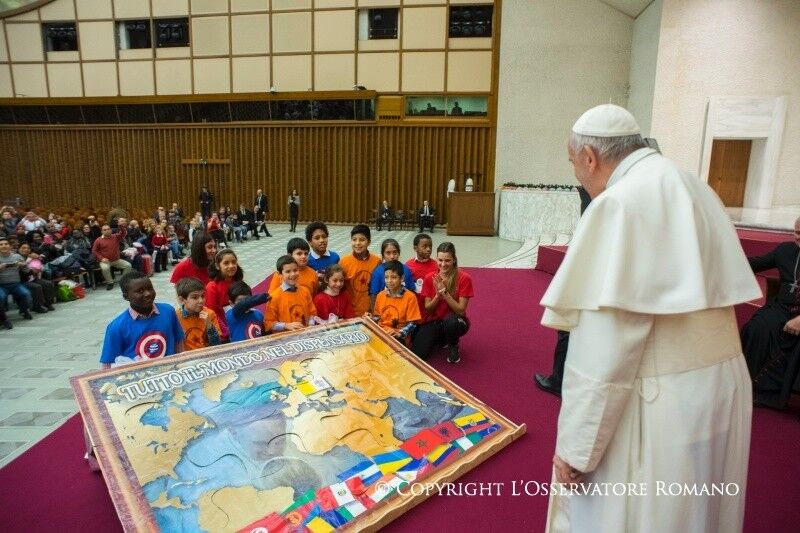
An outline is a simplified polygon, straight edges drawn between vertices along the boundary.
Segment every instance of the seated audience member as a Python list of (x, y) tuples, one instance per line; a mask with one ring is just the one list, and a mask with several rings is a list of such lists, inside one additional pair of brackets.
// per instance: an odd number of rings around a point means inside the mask
[(17, 253), (12, 253), (11, 247), (8, 238), (0, 237), (0, 308), (6, 309), (9, 294), (13, 295), (23, 317), (28, 320), (32, 320), (32, 316), (29, 311), (32, 305), (32, 295), (22, 282), (21, 274), (21, 270), (25, 268), (26, 263), (22, 256)]
[(31, 246), (31, 250), (35, 253), (39, 254), (44, 263), (48, 263), (62, 255), (60, 250), (54, 244), (52, 236), (44, 235), (41, 231), (37, 230), (28, 234), (28, 241)]
[(131, 264), (120, 258), (120, 246), (126, 235), (126, 219), (120, 218), (118, 221), (119, 233), (113, 234), (110, 225), (106, 224), (101, 227), (102, 235), (93, 244), (92, 251), (99, 264), (108, 291), (113, 288), (113, 279), (111, 271), (112, 267), (123, 270), (123, 275), (131, 270)]
[(376, 224), (377, 226), (377, 230), (382, 230), (383, 225), (386, 225), (388, 230), (391, 231), (393, 228), (394, 217), (394, 213), (392, 209), (389, 205), (387, 200), (384, 200), (378, 211), (378, 216)]
[(179, 224), (183, 222), (184, 216), (183, 210), (179, 207), (178, 203), (174, 202), (173, 201), (170, 211), (174, 213), (177, 218), (177, 223)]
[(332, 264), (325, 269), (320, 292), (314, 297), (313, 301), (319, 317), (324, 321), (332, 323), (345, 319), (354, 318), (355, 314), (353, 307), (347, 294), (343, 289), (345, 284), (345, 277), (343, 268), (338, 264)]
[(226, 247), (228, 246), (226, 236), (223, 230), (222, 223), (217, 213), (212, 213), (212, 214), (207, 223), (206, 228), (207, 233), (210, 234), (219, 244), (220, 242)]
[(25, 259), (26, 265), (21, 271), (22, 280), (32, 295), (32, 308), (34, 312), (43, 313), (56, 310), (53, 305), (56, 301), (56, 288), (53, 282), (42, 277), (44, 265), (39, 256), (32, 252), (29, 244), (24, 243), (19, 246), (18, 253)]
[(210, 281), (208, 269), (214, 260), (218, 250), (216, 243), (210, 235), (204, 232), (195, 233), (195, 237), (191, 244), (190, 252), (190, 256), (182, 260), (173, 270), (170, 280), (171, 283), (176, 284), (185, 277), (194, 277), (200, 280), (206, 284)]
[(84, 235), (80, 230), (73, 230), (69, 239), (65, 242), (64, 251), (68, 253), (72, 253), (82, 249), (91, 252), (92, 246), (92, 242), (87, 238)]
[(221, 330), (218, 320), (214, 311), (205, 306), (205, 287), (201, 281), (196, 278), (189, 277), (181, 279), (177, 284), (176, 289), (178, 304), (176, 314), (184, 332), (184, 347), (185, 351), (221, 344)]
[(115, 205), (109, 212), (107, 216), (109, 225), (116, 230), (118, 226), (118, 221), (123, 218), (126, 221), (130, 219), (130, 217), (128, 214), (121, 206)]
[(381, 261), (379, 257), (369, 252), (369, 245), (371, 241), (371, 233), (368, 226), (361, 224), (354, 226), (351, 231), (351, 240), (352, 254), (341, 257), (340, 262), (345, 274), (345, 289), (353, 306), (356, 316), (360, 316), (370, 309), (369, 287), (371, 274)]
[(153, 359), (183, 352), (184, 333), (173, 307), (165, 303), (155, 303), (156, 294), (149, 277), (138, 271), (125, 272), (119, 283), (124, 299), (131, 305), (110, 322), (106, 329), (100, 360), (101, 368), (109, 368), (121, 356), (128, 359)]
[[(421, 318), (418, 302), (416, 296), (413, 291), (402, 286), (401, 281), (405, 273), (403, 264), (396, 260), (391, 260), (384, 263), (385, 289), (378, 294), (375, 301), (374, 310), (372, 314), (382, 329), (397, 339), (402, 340), (409, 338)], [(368, 314), (364, 315), (368, 318), (374, 318)]]
[(142, 231), (137, 220), (131, 220), (127, 226), (127, 234), (125, 240), (127, 246), (134, 246), (135, 242), (146, 246), (148, 240), (148, 236)]
[(232, 283), (243, 279), (243, 270), (239, 265), (236, 253), (230, 249), (222, 249), (215, 255), (213, 264), (209, 267), (209, 276), (211, 281), (206, 286), (206, 305), (216, 313), (220, 326), (223, 339), (226, 343), (229, 339), (229, 331), (225, 316), (225, 308), (230, 305), (228, 291)]
[(430, 206), (428, 200), (424, 200), (423, 205), (418, 211), (419, 227), (419, 232), (422, 233), (425, 228), (430, 228), (431, 232), (435, 231), (434, 230), (434, 208)]
[(325, 223), (320, 221), (315, 221), (306, 226), (305, 231), (306, 240), (310, 246), (310, 252), (307, 265), (321, 276), (328, 267), (339, 262), (340, 258), (339, 254), (334, 251), (328, 249), (328, 238), (329, 234), (328, 229)]
[(84, 224), (81, 228), (82, 235), (93, 245), (94, 241), (101, 235), (101, 232), (99, 226), (92, 226), (89, 224)]
[(20, 224), (20, 219), (16, 216), (15, 211), (11, 208), (7, 207), (2, 210), (2, 220), (3, 226), (2, 226), (8, 236), (15, 233), (16, 227)]
[(178, 261), (184, 258), (183, 246), (181, 245), (180, 238), (176, 230), (176, 226), (171, 224), (167, 226), (166, 233), (169, 248), (173, 255), (173, 264), (177, 264)]
[(238, 215), (234, 213), (227, 217), (225, 224), (229, 235), (232, 234), (236, 242), (239, 243), (247, 240), (246, 235), (247, 231), (247, 227), (243, 226), (241, 222), (238, 218)]
[(287, 330), (297, 330), (313, 324), (317, 311), (313, 303), (310, 291), (305, 287), (298, 284), (299, 276), (299, 267), (296, 260), (291, 256), (287, 255), (279, 258), (276, 264), (276, 270), (281, 279), (280, 285), (269, 293), (270, 299), (266, 307), (264, 323), (266, 332), (277, 332)]
[(19, 225), (23, 227), (26, 233), (29, 233), (41, 229), (46, 225), (46, 221), (30, 210), (21, 221)]
[(759, 309), (742, 329), (741, 338), (743, 350), (753, 382), (753, 399), (755, 405), (781, 409), (786, 406), (800, 369), (800, 295), (798, 265), (800, 261), (800, 217), (794, 223), (794, 240), (778, 244), (774, 250), (763, 256), (748, 258), (751, 267), (755, 273), (775, 268), (780, 272), (780, 286), (778, 294)]
[(469, 301), (474, 295), (471, 278), (469, 274), (458, 268), (455, 246), (450, 242), (443, 242), (437, 248), (437, 262), (439, 266), (438, 272), (425, 278), (423, 284), (422, 293), (425, 298), (425, 310), (428, 316), (428, 321), (421, 325), (414, 336), (412, 351), (424, 360), (438, 346), (446, 345), (448, 349), (447, 362), (456, 364), (461, 360), (459, 348), (459, 339), (468, 332), (470, 325), (466, 312)]
[(243, 281), (234, 281), (228, 290), (228, 296), (233, 308), (226, 310), (225, 316), (229, 329), (230, 341), (235, 342), (257, 338), (263, 335), (264, 313), (253, 308), (269, 301), (269, 295), (265, 293), (253, 295), (250, 287)]
[(170, 249), (168, 245), (168, 240), (163, 230), (159, 225), (154, 229), (154, 233), (151, 238), (151, 244), (153, 251), (153, 257), (154, 269), (156, 273), (167, 270), (168, 257)]
[(196, 212), (194, 217), (189, 221), (188, 228), (188, 238), (190, 242), (192, 242), (197, 231), (203, 232), (205, 227), (205, 223), (202, 216), (200, 212)]
[(241, 203), (238, 211), (236, 214), (243, 228), (244, 226), (245, 234), (250, 231), (257, 241), (260, 238), (257, 227), (254, 213), (246, 208), (244, 203)]
[[(308, 264), (309, 251), (310, 249), (309, 244), (302, 238), (295, 237), (289, 240), (287, 244), (287, 254), (293, 258), (298, 266), (298, 285), (307, 288), (312, 297), (319, 291), (319, 280), (316, 273)], [(267, 292), (270, 293), (281, 285), (282, 281), (279, 271), (272, 276)]]

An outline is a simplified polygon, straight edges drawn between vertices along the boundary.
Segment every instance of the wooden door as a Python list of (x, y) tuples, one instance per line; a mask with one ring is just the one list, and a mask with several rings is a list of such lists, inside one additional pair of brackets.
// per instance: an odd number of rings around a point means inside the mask
[(730, 207), (742, 207), (744, 198), (750, 156), (752, 144), (752, 140), (728, 140), (714, 139), (712, 147), (708, 183), (715, 190), (725, 206)]

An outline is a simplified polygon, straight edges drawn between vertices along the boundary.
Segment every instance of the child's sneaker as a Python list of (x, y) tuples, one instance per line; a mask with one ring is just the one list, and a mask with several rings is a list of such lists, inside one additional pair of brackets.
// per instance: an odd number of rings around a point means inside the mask
[(453, 364), (460, 362), (461, 359), (460, 356), (458, 345), (448, 346), (448, 351), (447, 362)]

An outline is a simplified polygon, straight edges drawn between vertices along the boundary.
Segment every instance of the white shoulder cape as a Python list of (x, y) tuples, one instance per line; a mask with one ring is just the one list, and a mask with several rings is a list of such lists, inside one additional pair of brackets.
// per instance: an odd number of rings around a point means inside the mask
[(761, 291), (749, 266), (732, 223), (719, 199), (706, 183), (680, 169), (671, 161), (650, 149), (641, 149), (628, 156), (611, 176), (607, 189), (595, 198), (581, 218), (565, 258), (541, 301), (545, 309), (541, 324), (558, 329), (570, 329), (577, 324), (580, 310), (598, 310), (604, 307), (649, 314), (673, 314), (729, 306), (761, 297)]

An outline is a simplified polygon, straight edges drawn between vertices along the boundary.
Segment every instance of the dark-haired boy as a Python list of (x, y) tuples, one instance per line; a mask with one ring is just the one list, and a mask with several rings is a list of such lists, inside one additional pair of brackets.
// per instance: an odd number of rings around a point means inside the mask
[[(288, 241), (287, 246), (287, 254), (293, 258), (298, 266), (298, 278), (297, 285), (307, 288), (313, 298), (318, 291), (319, 287), (319, 280), (316, 273), (308, 264), (310, 247), (308, 243), (303, 238), (295, 237)], [(271, 294), (274, 290), (280, 286), (282, 281), (279, 271), (272, 276), (267, 292)]]
[(265, 293), (253, 295), (250, 286), (243, 281), (234, 281), (228, 289), (228, 295), (233, 307), (226, 311), (225, 315), (229, 330), (230, 341), (234, 342), (256, 338), (263, 335), (264, 319), (264, 313), (252, 308), (265, 303), (271, 298)]
[(100, 361), (102, 368), (110, 368), (119, 356), (131, 359), (152, 359), (179, 353), (183, 351), (184, 333), (172, 306), (168, 304), (154, 302), (156, 293), (149, 278), (141, 272), (132, 270), (123, 275), (119, 282), (124, 298), (131, 306), (111, 321), (106, 330)]
[(296, 260), (291, 256), (287, 255), (280, 257), (277, 261), (276, 268), (281, 280), (280, 285), (269, 293), (270, 299), (266, 307), (264, 322), (265, 330), (275, 332), (301, 329), (309, 325), (312, 318), (316, 317), (317, 312), (308, 289), (298, 284), (299, 276), (299, 267)]
[[(412, 290), (403, 287), (402, 282), (404, 274), (403, 264), (395, 260), (384, 262), (385, 289), (376, 296), (374, 311), (374, 316), (384, 331), (401, 340), (408, 338), (422, 317), (416, 295)], [(370, 318), (369, 314), (365, 315)]]
[(185, 335), (184, 346), (186, 351), (217, 345), (221, 343), (221, 330), (218, 319), (214, 311), (205, 306), (205, 287), (199, 279), (192, 277), (180, 279), (176, 286), (177, 297), (179, 305), (175, 311)]
[(308, 266), (318, 273), (323, 273), (331, 265), (339, 262), (340, 258), (339, 254), (334, 251), (328, 249), (328, 241), (329, 233), (326, 223), (319, 221), (315, 221), (306, 226), (305, 231), (306, 240), (310, 246), (310, 255), (308, 261)]
[(345, 288), (352, 304), (356, 316), (361, 316), (370, 309), (369, 285), (372, 272), (381, 262), (380, 257), (370, 253), (368, 248), (371, 241), (371, 233), (368, 226), (360, 224), (353, 227), (351, 231), (351, 238), (352, 254), (342, 257), (339, 262), (344, 271), (346, 280)]

